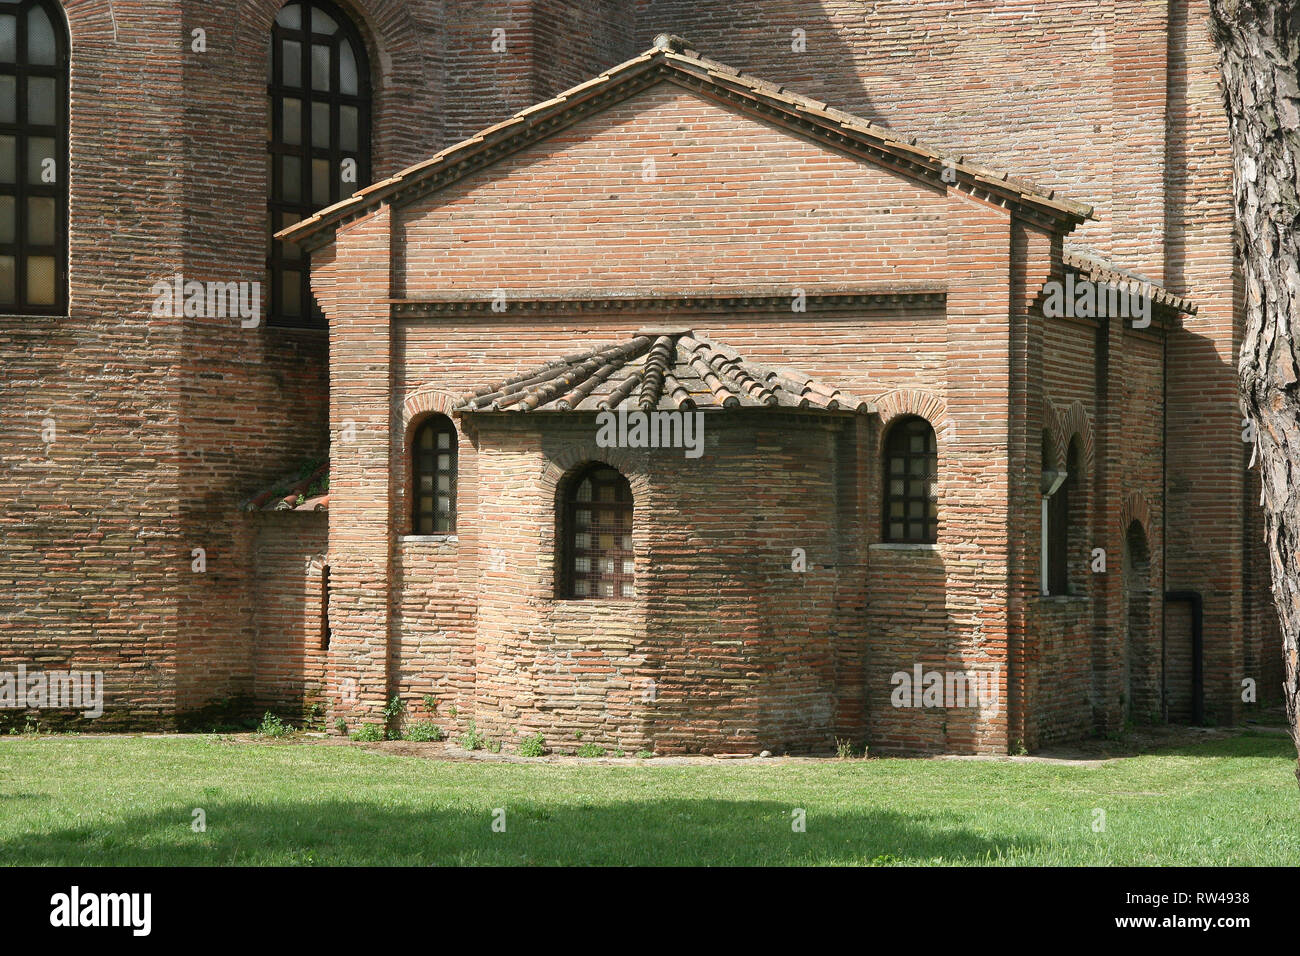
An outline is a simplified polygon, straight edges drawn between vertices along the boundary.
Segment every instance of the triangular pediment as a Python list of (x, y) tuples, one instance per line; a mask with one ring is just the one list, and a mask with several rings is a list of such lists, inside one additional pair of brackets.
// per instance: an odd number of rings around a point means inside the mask
[(878, 125), (703, 57), (677, 38), (660, 38), (656, 47), (557, 96), (525, 110), (304, 220), (279, 234), (282, 239), (314, 246), (327, 242), (337, 228), (368, 214), (382, 204), (404, 205), (427, 196), (567, 128), (663, 83), (670, 83), (705, 98), (733, 107), (797, 136), (820, 143), (836, 151), (942, 189), (956, 189), (1012, 210), (1057, 231), (1067, 232), (1091, 215), (1091, 207), (1055, 197), (1053, 193), (902, 137)]

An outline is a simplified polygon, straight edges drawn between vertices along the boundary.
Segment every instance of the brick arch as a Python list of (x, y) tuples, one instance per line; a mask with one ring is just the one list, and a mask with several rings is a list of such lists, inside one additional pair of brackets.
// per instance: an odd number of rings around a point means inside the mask
[[(437, 118), (411, 106), (413, 91), (422, 89), (434, 81), (433, 57), (425, 47), (424, 34), (405, 0), (331, 0), (348, 14), (361, 34), (370, 60), (373, 104), (371, 126), (372, 180), (376, 182), (426, 157), (429, 150), (410, 151), (411, 130), (437, 124)], [(239, 0), (238, 49), (247, 52), (249, 69), (258, 71), (259, 82), (264, 88), (265, 62), (271, 28), (276, 14), (289, 0)]]
[(1089, 416), (1082, 402), (1076, 399), (1063, 411), (1049, 399), (1045, 399), (1045, 426), (1051, 433), (1057, 460), (1055, 464), (1058, 469), (1064, 469), (1067, 461), (1070, 442), (1077, 437), (1086, 472), (1092, 474), (1095, 464), (1093, 431)]
[(945, 399), (938, 394), (922, 390), (910, 389), (898, 389), (884, 393), (873, 400), (881, 422), (880, 433), (882, 437), (894, 421), (903, 416), (918, 416), (926, 420), (935, 431), (937, 441), (942, 444), (952, 438), (953, 426), (947, 412)]
[[(411, 17), (410, 5), (403, 0), (331, 0), (349, 15), (367, 44), (376, 93), (386, 87), (402, 87), (419, 80), (419, 67), (424, 55), (420, 31)], [(239, 16), (242, 40), (260, 51), (265, 44), (275, 17), (290, 0), (240, 0)]]
[(452, 412), (459, 399), (431, 386), (422, 386), (406, 398), (402, 406), (402, 419), (404, 432), (409, 432), (417, 417), (423, 417), (431, 412), (453, 417)]
[(73, 56), (76, 56), (76, 45), (80, 42), (105, 43), (115, 43), (117, 39), (117, 25), (112, 0), (62, 0), (59, 4), (63, 9), (67, 21)]
[(592, 443), (591, 445), (570, 446), (549, 459), (540, 478), (540, 487), (548, 500), (556, 499), (562, 479), (577, 467), (590, 462), (603, 462), (616, 469), (627, 478), (635, 500), (640, 500), (649, 489), (649, 479), (628, 450), (613, 448), (599, 448)]
[[(649, 487), (649, 478), (627, 450), (614, 448), (604, 449), (593, 443), (567, 447), (548, 459), (539, 480), (540, 494), (552, 507), (552, 520), (541, 523), (540, 553), (550, 562), (549, 576), (558, 589), (561, 570), (560, 555), (560, 483), (578, 468), (586, 463), (603, 462), (616, 469), (628, 480), (633, 498), (634, 512), (644, 514), (643, 509)], [(636, 576), (639, 580), (645, 569), (647, 525), (644, 519), (634, 519), (633, 528), (635, 547)]]
[(1141, 492), (1131, 491), (1125, 498), (1121, 505), (1120, 512), (1121, 531), (1126, 536), (1132, 523), (1136, 521), (1141, 527), (1149, 543), (1151, 539), (1151, 507), (1148, 498)]

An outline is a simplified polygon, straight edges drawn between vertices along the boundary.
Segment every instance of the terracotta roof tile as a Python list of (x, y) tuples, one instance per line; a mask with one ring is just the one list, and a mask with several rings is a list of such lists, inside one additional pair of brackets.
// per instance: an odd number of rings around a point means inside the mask
[(284, 511), (311, 512), (328, 510), (329, 466), (328, 461), (311, 469), (300, 469), (242, 503), (241, 510), (249, 512), (266, 511)]
[(1124, 290), (1132, 290), (1136, 285), (1136, 290), (1148, 296), (1152, 301), (1189, 315), (1197, 314), (1197, 305), (1191, 300), (1174, 294), (1148, 279), (1135, 273), (1121, 268), (1113, 263), (1096, 256), (1079, 251), (1066, 250), (1063, 254), (1063, 263), (1067, 269), (1071, 269), (1085, 276), (1091, 281), (1103, 283)]
[(465, 396), (456, 409), (461, 412), (549, 412), (630, 410), (649, 411), (714, 411), (748, 408), (792, 409), (867, 414), (876, 411), (873, 405), (792, 369), (763, 366), (743, 359), (735, 350), (689, 331), (649, 331), (624, 343), (594, 347), (479, 389)]

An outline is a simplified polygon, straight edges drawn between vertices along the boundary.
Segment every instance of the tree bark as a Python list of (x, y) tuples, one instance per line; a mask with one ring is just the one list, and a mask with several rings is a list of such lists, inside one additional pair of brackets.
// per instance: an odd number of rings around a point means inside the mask
[(1253, 426), (1261, 478), (1273, 593), (1284, 641), (1286, 706), (1293, 741), (1300, 752), (1297, 700), (1300, 678), (1297, 646), (1300, 639), (1300, 398), (1296, 324), (1300, 317), (1300, 264), (1297, 257), (1300, 171), (1300, 0), (1210, 0), (1212, 32), (1219, 51), (1223, 95), (1229, 121), (1233, 157), (1237, 252), (1244, 279), (1246, 326), (1239, 358), (1240, 392), (1243, 413)]

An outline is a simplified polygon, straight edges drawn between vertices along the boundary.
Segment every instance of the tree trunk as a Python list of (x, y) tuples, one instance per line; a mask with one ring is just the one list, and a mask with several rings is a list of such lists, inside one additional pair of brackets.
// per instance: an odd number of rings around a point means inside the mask
[(1232, 143), (1238, 256), (1244, 277), (1246, 328), (1239, 359), (1242, 410), (1253, 426), (1262, 484), (1273, 589), (1284, 641), (1286, 706), (1293, 740), (1300, 752), (1297, 700), (1300, 678), (1297, 644), (1300, 634), (1300, 373), (1297, 362), (1296, 322), (1300, 319), (1300, 264), (1297, 257), (1300, 223), (1300, 86), (1297, 79), (1300, 50), (1300, 2), (1281, 0), (1211, 0), (1211, 25), (1220, 56), (1222, 84)]

